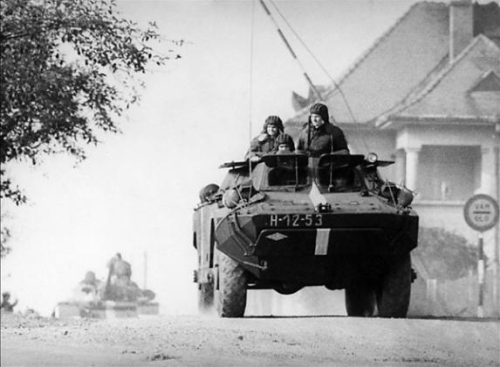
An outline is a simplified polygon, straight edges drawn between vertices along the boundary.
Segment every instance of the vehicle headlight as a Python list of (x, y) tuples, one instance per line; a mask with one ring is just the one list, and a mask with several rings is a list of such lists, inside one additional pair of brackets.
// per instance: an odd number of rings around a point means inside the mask
[(412, 191), (405, 187), (400, 187), (399, 190), (397, 200), (398, 204), (402, 206), (402, 207), (406, 207), (410, 205), (413, 200), (414, 196), (414, 194)]
[(370, 163), (374, 163), (377, 162), (378, 158), (377, 154), (372, 152), (371, 152), (366, 156), (366, 160)]
[(226, 191), (223, 196), (223, 203), (227, 208), (231, 209), (237, 206), (240, 200), (240, 196), (237, 190), (233, 189), (229, 189), (231, 190)]

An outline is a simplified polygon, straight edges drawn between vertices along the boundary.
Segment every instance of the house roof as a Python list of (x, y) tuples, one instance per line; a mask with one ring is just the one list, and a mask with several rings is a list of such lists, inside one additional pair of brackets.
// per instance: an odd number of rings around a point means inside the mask
[(433, 120), (457, 118), (463, 121), (470, 120), (474, 118), (488, 122), (500, 122), (500, 77), (500, 49), (493, 41), (480, 34), (453, 62), (445, 67), (436, 75), (421, 89), (416, 88), (405, 100), (394, 108), (392, 112), (380, 118), (377, 122), (378, 126), (386, 126), (395, 121), (416, 121), (424, 119)]
[[(444, 71), (449, 70), (449, 5), (444, 3), (422, 2), (415, 4), (355, 62), (336, 84), (331, 86), (324, 96), (324, 101), (336, 122), (345, 126), (354, 123), (373, 123), (382, 116), (395, 111), (406, 105), (411, 96), (413, 102), (416, 96), (427, 90), (429, 85), (435, 85), (436, 77), (444, 82), (443, 75)], [(475, 43), (477, 48), (469, 47), (470, 59), (480, 56), (480, 49), (492, 51), (497, 41), (500, 46), (500, 18), (500, 9), (497, 4), (478, 5), (474, 4), (474, 34), (486, 34), (489, 38), (483, 36)], [(286, 123), (288, 127), (297, 128), (307, 119), (308, 109), (304, 109)], [(470, 107), (470, 112), (488, 103), (481, 101), (477, 107)], [(447, 89), (443, 86), (434, 93), (443, 92)], [(476, 63), (477, 68), (485, 72), (480, 63)], [(460, 73), (458, 66), (453, 73)], [(476, 83), (478, 76), (475, 71), (474, 75)], [(472, 61), (464, 62), (469, 65)], [(407, 109), (407, 113), (413, 112)], [(481, 97), (477, 99), (488, 99)]]
[(500, 76), (495, 72), (491, 70), (483, 74), (480, 78), (475, 84), (468, 92), (485, 92), (492, 91), (500, 92)]

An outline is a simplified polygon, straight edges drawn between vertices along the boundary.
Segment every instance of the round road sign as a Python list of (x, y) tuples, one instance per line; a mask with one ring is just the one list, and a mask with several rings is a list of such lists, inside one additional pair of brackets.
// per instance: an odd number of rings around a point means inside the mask
[(498, 224), (499, 214), (499, 207), (496, 201), (490, 196), (482, 194), (478, 194), (470, 198), (466, 203), (464, 209), (464, 214), (465, 220), (470, 227), (478, 231), (483, 232), (492, 228)]

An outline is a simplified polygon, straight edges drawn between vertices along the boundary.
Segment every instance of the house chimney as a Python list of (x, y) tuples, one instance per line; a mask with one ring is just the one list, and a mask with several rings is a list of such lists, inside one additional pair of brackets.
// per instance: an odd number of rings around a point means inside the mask
[(471, 0), (450, 0), (450, 62), (452, 62), (456, 57), (473, 39), (473, 8)]

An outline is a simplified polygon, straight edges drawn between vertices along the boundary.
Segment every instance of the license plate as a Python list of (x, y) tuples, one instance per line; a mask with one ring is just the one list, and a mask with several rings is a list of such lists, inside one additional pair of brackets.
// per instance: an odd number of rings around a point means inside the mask
[(321, 214), (274, 214), (269, 216), (269, 227), (318, 227), (323, 225), (323, 218)]

